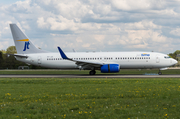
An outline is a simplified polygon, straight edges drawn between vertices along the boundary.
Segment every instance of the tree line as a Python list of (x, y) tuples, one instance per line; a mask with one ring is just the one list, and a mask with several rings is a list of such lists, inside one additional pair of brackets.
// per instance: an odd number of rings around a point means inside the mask
[(177, 60), (177, 55), (179, 55), (180, 54), (180, 50), (177, 50), (173, 53), (169, 53), (169, 55), (172, 59), (173, 58)]
[(11, 46), (9, 47), (5, 50), (1, 50), (0, 53), (0, 69), (18, 69), (19, 66), (27, 66), (31, 69), (44, 69), (43, 67), (32, 65), (27, 64), (19, 61), (15, 59), (16, 58), (12, 55), (8, 55), (11, 54), (16, 54), (17, 52), (15, 46)]

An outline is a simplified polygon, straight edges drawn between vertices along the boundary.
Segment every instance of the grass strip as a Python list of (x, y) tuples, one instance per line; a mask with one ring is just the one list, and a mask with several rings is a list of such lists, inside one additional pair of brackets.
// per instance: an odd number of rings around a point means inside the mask
[(12, 78), (0, 78), (0, 118), (6, 119), (31, 118), (52, 118), (76, 118), (80, 119), (91, 118), (123, 118), (127, 119), (142, 118), (180, 118), (179, 112), (180, 108), (180, 78), (139, 78), (141, 79), (133, 78), (110, 78), (106, 79), (106, 78), (97, 79), (93, 78), (84, 78), (86, 79), (78, 78)]
[[(46, 75), (51, 74), (57, 74), (62, 75), (60, 74), (64, 75), (65, 73), (65, 75), (72, 74), (87, 74), (88, 76), (89, 72), (88, 70), (80, 70), (82, 71), (78, 70), (0, 70), (0, 75), (7, 74), (48, 74)], [(96, 73), (96, 74), (101, 75), (108, 74), (112, 74), (127, 75), (133, 75), (137, 74), (142, 75), (158, 75), (159, 70), (154, 69), (152, 70), (143, 69), (141, 70), (133, 69), (135, 70), (129, 69), (130, 70), (126, 69), (121, 69), (119, 73), (101, 73), (101, 72), (97, 70)], [(165, 70), (161, 71), (163, 75), (164, 74), (180, 74), (180, 69), (168, 69), (170, 70)]]

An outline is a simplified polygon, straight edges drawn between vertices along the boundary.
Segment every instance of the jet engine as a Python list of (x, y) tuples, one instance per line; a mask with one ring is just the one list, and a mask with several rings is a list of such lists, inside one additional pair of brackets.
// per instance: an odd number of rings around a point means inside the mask
[(120, 65), (118, 64), (104, 64), (106, 65), (102, 65), (101, 68), (101, 72), (104, 73), (115, 73), (120, 71)]

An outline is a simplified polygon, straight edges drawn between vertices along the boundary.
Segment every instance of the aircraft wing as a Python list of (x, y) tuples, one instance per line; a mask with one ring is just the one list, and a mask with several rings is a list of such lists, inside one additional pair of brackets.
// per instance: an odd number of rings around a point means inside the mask
[(99, 67), (103, 65), (103, 63), (93, 62), (84, 61), (80, 60), (74, 60), (72, 61), (76, 62), (76, 64), (83, 67), (87, 67), (91, 66), (95, 67)]
[(81, 60), (75, 60), (71, 58), (68, 58), (65, 53), (64, 53), (60, 47), (58, 47), (58, 49), (62, 58), (68, 60), (76, 62), (77, 65), (84, 67), (93, 67), (91, 66), (96, 67), (100, 67), (105, 64), (103, 63), (96, 62)]

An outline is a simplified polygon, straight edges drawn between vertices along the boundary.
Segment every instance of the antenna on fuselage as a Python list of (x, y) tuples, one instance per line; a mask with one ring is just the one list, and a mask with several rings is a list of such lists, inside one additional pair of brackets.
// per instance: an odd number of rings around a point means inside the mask
[(75, 49), (71, 49), (74, 51), (72, 52), (76, 52)]

